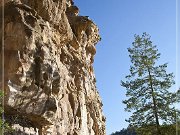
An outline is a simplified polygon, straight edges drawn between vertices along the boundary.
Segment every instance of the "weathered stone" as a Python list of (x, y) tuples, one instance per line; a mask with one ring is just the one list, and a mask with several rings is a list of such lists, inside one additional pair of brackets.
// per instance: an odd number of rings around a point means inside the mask
[[(95, 85), (95, 78), (92, 65), (95, 53), (96, 53), (95, 45), (100, 39), (97, 26), (86, 16), (78, 16), (80, 10), (74, 4), (72, 0), (5, 0), (5, 4), (1, 2), (0, 8), (5, 8), (4, 28), (5, 70), (5, 110), (6, 118), (15, 130), (13, 134), (16, 135), (24, 135), (28, 134), (35, 135), (105, 135), (105, 118), (102, 113), (102, 103)], [(0, 66), (0, 71), (2, 70)]]

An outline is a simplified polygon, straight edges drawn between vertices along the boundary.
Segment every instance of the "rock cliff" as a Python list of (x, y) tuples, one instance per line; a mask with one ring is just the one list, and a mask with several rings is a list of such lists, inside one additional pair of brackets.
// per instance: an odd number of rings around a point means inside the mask
[[(95, 85), (96, 81), (92, 65), (96, 51), (95, 46), (100, 39), (97, 26), (86, 16), (79, 16), (79, 9), (74, 4), (73, 0), (4, 0), (4, 3), (0, 2), (0, 9), (4, 8), (4, 57), (5, 65), (4, 76), (5, 106), (5, 118), (12, 126), (15, 129), (13, 133), (15, 135), (105, 135), (105, 118), (102, 113), (102, 103)], [(1, 15), (1, 25), (3, 20)], [(1, 55), (2, 53), (2, 43), (1, 45)], [(2, 33), (1, 31), (0, 36), (2, 38)], [(2, 69), (0, 69), (1, 73), (2, 76)], [(2, 30), (2, 25), (0, 29)]]

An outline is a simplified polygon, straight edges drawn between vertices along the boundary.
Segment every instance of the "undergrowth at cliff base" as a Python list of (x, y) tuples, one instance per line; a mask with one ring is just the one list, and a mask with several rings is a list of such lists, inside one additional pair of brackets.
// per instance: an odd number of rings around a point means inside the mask
[(3, 115), (4, 111), (2, 104), (3, 106), (2, 101), (3, 103), (3, 93), (1, 89), (0, 91), (0, 102), (1, 100), (0, 105), (0, 113), (1, 117), (0, 118), (0, 135), (5, 134), (7, 134), (13, 132), (13, 130), (9, 124), (10, 123), (8, 123), (3, 119)]

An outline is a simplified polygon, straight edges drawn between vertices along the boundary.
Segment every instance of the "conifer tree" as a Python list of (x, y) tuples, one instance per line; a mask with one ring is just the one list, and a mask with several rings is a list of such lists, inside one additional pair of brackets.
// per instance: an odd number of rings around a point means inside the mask
[(177, 94), (179, 91), (173, 93), (167, 90), (174, 84), (174, 77), (173, 73), (167, 73), (166, 69), (167, 67), (167, 63), (161, 65), (157, 65), (157, 62), (160, 57), (160, 53), (158, 53), (158, 50), (155, 45), (153, 45), (149, 35), (146, 33), (141, 34), (143, 36), (135, 35), (135, 40), (132, 44), (132, 48), (128, 48), (129, 56), (131, 60), (130, 75), (127, 75), (125, 81), (121, 81), (121, 86), (125, 87), (127, 91), (126, 92), (127, 100), (122, 101), (126, 106), (125, 111), (133, 112), (131, 117), (127, 120), (130, 124), (130, 125), (134, 126), (138, 128), (142, 127), (155, 126), (155, 130), (153, 134), (161, 135), (160, 125), (163, 123), (168, 124), (174, 124), (176, 121), (176, 113), (180, 111), (173, 106), (175, 102), (179, 102), (179, 97), (177, 100)]

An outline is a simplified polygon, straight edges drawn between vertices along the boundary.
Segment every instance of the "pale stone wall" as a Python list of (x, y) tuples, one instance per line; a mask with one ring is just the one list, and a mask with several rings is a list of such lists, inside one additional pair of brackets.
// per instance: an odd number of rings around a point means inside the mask
[[(86, 17), (82, 16), (78, 16), (79, 10), (73, 3), (71, 0), (17, 0), (15, 1), (5, 0), (4, 10), (5, 8), (5, 40), (4, 38), (5, 46), (5, 105), (6, 119), (11, 122), (12, 126), (17, 130), (13, 134), (51, 135), (105, 135), (105, 118), (102, 112), (102, 103), (95, 85), (95, 77), (92, 65), (96, 51), (95, 45), (100, 39), (97, 26), (90, 20)], [(1, 9), (3, 4), (1, 2)]]

